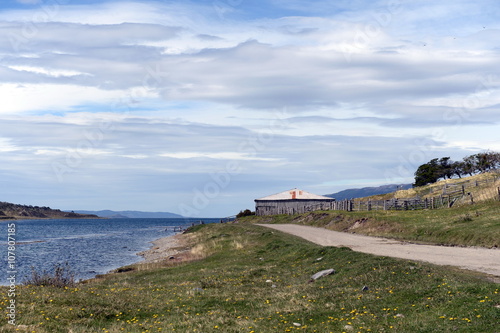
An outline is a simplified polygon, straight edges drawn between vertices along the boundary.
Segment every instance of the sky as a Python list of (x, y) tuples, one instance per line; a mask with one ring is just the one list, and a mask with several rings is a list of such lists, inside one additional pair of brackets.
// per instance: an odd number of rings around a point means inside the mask
[(500, 5), (497, 0), (387, 1), (358, 0), (342, 1), (256, 0), (140, 1), (5, 0), (0, 6), (0, 201), (72, 210), (134, 210), (171, 212), (190, 217), (226, 217), (254, 207), (254, 199), (295, 188), (322, 195), (350, 188), (413, 182), (416, 167), (436, 157), (450, 156), (454, 161), (485, 150), (500, 151)]

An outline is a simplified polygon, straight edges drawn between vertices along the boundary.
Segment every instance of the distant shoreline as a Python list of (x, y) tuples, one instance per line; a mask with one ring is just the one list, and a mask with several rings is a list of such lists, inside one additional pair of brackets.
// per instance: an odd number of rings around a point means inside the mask
[(32, 219), (45, 219), (68, 218), (100, 218), (97, 214), (76, 213), (75, 211), (63, 211), (59, 209), (53, 209), (49, 207), (44, 207), (21, 204), (17, 204), (6, 202), (0, 201), (0, 219), (5, 220)]
[(105, 217), (93, 216), (72, 217), (47, 217), (43, 218), (33, 217), (20, 217), (22, 216), (16, 217), (12, 217), (8, 216), (10, 217), (0, 217), (0, 223), (3, 222), (15, 221), (32, 220), (52, 220), (69, 219), (73, 220), (90, 219), (109, 219)]

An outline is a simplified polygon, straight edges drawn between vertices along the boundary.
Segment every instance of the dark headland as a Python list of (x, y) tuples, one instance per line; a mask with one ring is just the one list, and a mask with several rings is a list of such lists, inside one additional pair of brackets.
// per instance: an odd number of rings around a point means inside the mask
[(81, 214), (73, 212), (65, 212), (58, 209), (53, 209), (49, 207), (41, 207), (37, 206), (16, 204), (5, 202), (0, 202), (0, 220), (30, 219), (57, 219), (80, 218), (100, 218), (96, 215), (92, 214)]

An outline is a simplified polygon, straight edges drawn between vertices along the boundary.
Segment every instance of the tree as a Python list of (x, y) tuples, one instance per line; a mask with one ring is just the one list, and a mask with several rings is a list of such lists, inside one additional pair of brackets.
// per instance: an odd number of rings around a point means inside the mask
[(488, 151), (464, 157), (462, 161), (456, 162), (451, 160), (450, 157), (435, 158), (428, 162), (419, 166), (415, 174), (415, 180), (414, 187), (426, 185), (437, 181), (442, 178), (447, 179), (451, 179), (454, 175), (460, 178), (467, 174), (471, 176), (478, 173), (483, 173), (495, 170), (500, 169), (500, 153)]
[(435, 158), (427, 163), (420, 165), (415, 173), (415, 182), (413, 185), (414, 187), (423, 186), (435, 182), (441, 177), (440, 166), (438, 162), (439, 158)]
[(451, 179), (453, 175), (452, 164), (452, 160), (451, 162), (450, 157), (443, 157), (439, 159), (439, 178), (442, 178), (447, 179), (445, 178)]
[(493, 170), (497, 169), (500, 165), (500, 154), (495, 152), (484, 152), (472, 155), (465, 158), (468, 162), (468, 163), (473, 165), (473, 169), (475, 173), (484, 173)]
[(495, 169), (495, 170), (500, 168), (500, 153), (496, 152), (491, 152), (490, 154), (491, 162), (492, 160), (493, 169)]
[(469, 176), (471, 176), (477, 172), (476, 169), (476, 165), (473, 156), (468, 156), (463, 158), (463, 169), (464, 173), (469, 174)]
[(490, 168), (491, 167), (489, 159), (487, 153), (479, 153), (472, 156), (476, 166), (476, 169), (481, 173), (487, 172)]
[(462, 178), (462, 174), (463, 175), (466, 173), (465, 170), (465, 162), (455, 161), (451, 163), (451, 169), (452, 171), (457, 177)]

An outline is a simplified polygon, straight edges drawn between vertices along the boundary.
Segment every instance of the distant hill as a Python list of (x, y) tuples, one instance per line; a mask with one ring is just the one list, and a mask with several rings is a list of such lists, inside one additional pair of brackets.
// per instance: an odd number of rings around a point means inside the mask
[(91, 214), (80, 214), (73, 212), (65, 212), (58, 209), (52, 209), (49, 207), (42, 207), (36, 206), (15, 204), (6, 202), (0, 202), (0, 219), (6, 220), (9, 219), (55, 219), (78, 218), (98, 218), (98, 216)]
[(412, 188), (412, 184), (392, 184), (388, 185), (385, 185), (377, 187), (368, 187), (357, 189), (347, 189), (336, 193), (324, 195), (327, 197), (335, 198), (337, 200), (360, 198), (366, 197), (374, 195), (383, 194), (394, 192), (398, 190), (404, 190)]
[(106, 210), (94, 211), (78, 210), (77, 212), (83, 214), (94, 214), (100, 217), (113, 218), (183, 218), (183, 216), (176, 214), (168, 212), (153, 212), (131, 211), (118, 211)]

